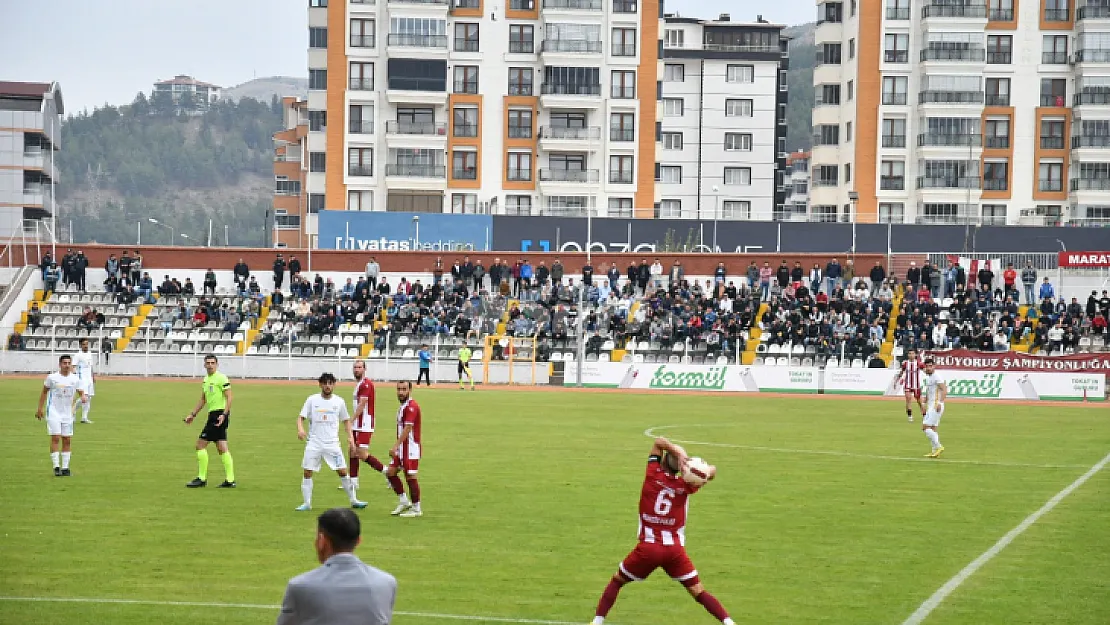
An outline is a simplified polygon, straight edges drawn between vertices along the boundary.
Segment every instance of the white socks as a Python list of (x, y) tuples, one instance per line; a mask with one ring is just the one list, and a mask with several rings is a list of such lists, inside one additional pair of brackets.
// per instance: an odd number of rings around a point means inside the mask
[(61, 469), (68, 469), (70, 464), (71, 452), (61, 452), (60, 456), (61, 458)]
[(53, 468), (60, 468), (60, 452), (51, 452), (50, 455)]
[(604, 621), (604, 617), (599, 616), (595, 616), (591, 624), (592, 625), (603, 625)]
[(410, 504), (409, 499), (406, 493), (402, 493), (399, 497), (399, 504), (402, 505), (408, 505)]
[(90, 411), (91, 405), (91, 397), (82, 402), (82, 421), (88, 421), (88, 416)]
[(351, 503), (354, 504), (357, 500), (355, 494), (355, 488), (352, 482), (352, 478), (348, 476), (342, 476), (341, 480), (344, 490), (348, 496)]
[(359, 478), (357, 477), (349, 477), (350, 480), (353, 488), (356, 490), (359, 488)]
[[(312, 478), (303, 478), (301, 488), (305, 507), (306, 506), (311, 507), (312, 494), (313, 490), (313, 482)], [(347, 484), (344, 484), (345, 490), (347, 489)]]
[(941, 446), (940, 444), (939, 437), (936, 431), (931, 429), (926, 429), (925, 434), (931, 443), (933, 449), (937, 449)]
[(731, 618), (727, 618), (722, 621), (723, 625), (735, 625), (733, 620)]

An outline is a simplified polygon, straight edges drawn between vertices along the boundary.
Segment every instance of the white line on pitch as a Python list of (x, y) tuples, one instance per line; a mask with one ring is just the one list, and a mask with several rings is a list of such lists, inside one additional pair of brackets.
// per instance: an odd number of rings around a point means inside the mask
[[(238, 603), (169, 601), (111, 598), (65, 597), (34, 597), (0, 596), (0, 602), (70, 603), (87, 604), (109, 604), (163, 606), (198, 607), (251, 609), (264, 610), (279, 610), (281, 605)], [(504, 623), (532, 625), (576, 625), (576, 622), (505, 617), (464, 615), (399, 611), (394, 611), (394, 616), (415, 617), (430, 619)]]
[(1107, 465), (1110, 461), (1110, 453), (1086, 472), (1054, 496), (1039, 509), (1027, 517), (1017, 526), (1001, 538), (989, 549), (974, 560), (941, 587), (904, 621), (902, 625), (919, 625), (953, 592), (964, 582), (1043, 516), (1052, 510), (1064, 499)]
[[(1072, 468), (1086, 468), (1087, 465), (1069, 464), (1045, 464), (1017, 463), (986, 461), (916, 457), (906, 457), (886, 455), (864, 454), (843, 451), (802, 449), (723, 443), (676, 439), (671, 440), (676, 443), (767, 452), (844, 457), (883, 460), (913, 462), (925, 462), (943, 464), (961, 464), (985, 466), (1039, 468), (1051, 469)], [(710, 425), (700, 424), (670, 425), (652, 427), (644, 431), (644, 436), (655, 437), (657, 431), (682, 427), (715, 427)]]

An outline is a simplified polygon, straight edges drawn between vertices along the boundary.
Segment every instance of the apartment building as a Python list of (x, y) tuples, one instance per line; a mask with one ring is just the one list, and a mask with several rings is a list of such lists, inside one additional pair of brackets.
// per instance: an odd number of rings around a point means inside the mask
[(51, 239), (50, 230), (53, 224), (45, 223), (54, 213), (54, 191), (58, 176), (56, 165), (56, 152), (60, 149), (61, 123), (64, 108), (61, 87), (56, 83), (0, 82), (0, 245), (13, 237), (37, 237), (43, 240)]
[(195, 107), (199, 109), (205, 109), (221, 97), (221, 87), (213, 84), (198, 80), (188, 75), (178, 75), (171, 79), (154, 82), (152, 97), (159, 97), (163, 94), (169, 94), (172, 98), (174, 104), (178, 105), (186, 94), (190, 96)]
[(786, 192), (784, 207), (786, 215), (785, 220), (792, 220), (803, 221), (808, 219), (810, 172), (810, 153), (805, 151), (792, 152), (787, 156), (784, 177)]
[(777, 120), (785, 111), (784, 44), (777, 25), (706, 22), (662, 15), (660, 0), (422, 0), (309, 0), (309, 85), (306, 148), (309, 207), (304, 229), (313, 234), (315, 209), (536, 215), (709, 218), (717, 207), (720, 217), (769, 219), (785, 197), (775, 160), (782, 150)]
[(818, 2), (817, 54), (810, 219), (906, 223), (1081, 225), (1110, 223), (1110, 2), (1103, 0), (939, 0), (850, 0)]
[(307, 100), (289, 96), (282, 98), (283, 129), (274, 134), (274, 157), (273, 170), (275, 181), (272, 211), (267, 221), (271, 234), (268, 239), (274, 247), (305, 247), (308, 243), (305, 226), (308, 214), (317, 214), (324, 204), (324, 195), (320, 193), (309, 194), (308, 189), (314, 185), (322, 191), (324, 184), (322, 173), (313, 173), (310, 181), (311, 159), (307, 150), (307, 141), (309, 122)]

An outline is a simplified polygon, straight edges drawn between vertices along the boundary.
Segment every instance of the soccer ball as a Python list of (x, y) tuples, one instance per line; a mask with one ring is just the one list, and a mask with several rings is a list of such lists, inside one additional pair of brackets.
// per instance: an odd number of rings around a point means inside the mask
[(683, 479), (688, 483), (694, 486), (702, 486), (708, 481), (709, 475), (709, 465), (706, 461), (699, 457), (692, 457), (688, 459), (682, 474)]

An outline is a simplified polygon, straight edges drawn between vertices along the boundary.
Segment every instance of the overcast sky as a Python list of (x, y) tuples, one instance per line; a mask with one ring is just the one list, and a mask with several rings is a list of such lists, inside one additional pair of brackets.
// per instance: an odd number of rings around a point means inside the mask
[[(154, 81), (182, 73), (223, 86), (232, 86), (254, 78), (275, 75), (307, 76), (307, 0), (193, 0), (173, 3), (159, 0), (36, 0), (32, 2), (0, 1), (0, 80), (60, 81), (68, 113), (109, 103), (118, 104), (130, 102), (138, 91), (150, 92)], [(673, 0), (666, 4), (667, 11), (693, 17), (714, 17), (728, 11), (734, 21), (751, 21), (758, 12), (770, 21), (791, 25), (814, 20), (814, 0), (777, 0), (764, 7), (739, 10), (735, 0)], [(486, 0), (500, 5), (504, 0)]]

